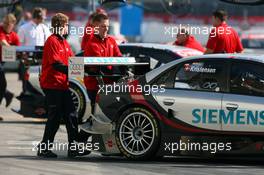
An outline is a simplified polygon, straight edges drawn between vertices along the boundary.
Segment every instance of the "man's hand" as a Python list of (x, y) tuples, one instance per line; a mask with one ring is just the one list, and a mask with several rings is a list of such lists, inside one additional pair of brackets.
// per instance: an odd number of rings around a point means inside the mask
[(0, 40), (0, 45), (5, 46), (10, 46), (10, 44), (5, 40)]
[(206, 52), (205, 50), (204, 54), (212, 54), (213, 52), (213, 50), (211, 49), (206, 48)]

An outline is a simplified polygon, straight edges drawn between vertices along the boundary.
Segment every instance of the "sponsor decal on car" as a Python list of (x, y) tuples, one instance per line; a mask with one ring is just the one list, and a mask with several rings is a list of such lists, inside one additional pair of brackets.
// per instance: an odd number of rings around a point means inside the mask
[(216, 73), (216, 69), (215, 68), (211, 68), (203, 67), (199, 64), (195, 64), (189, 65), (191, 64), (186, 64), (184, 65), (184, 69), (186, 72), (190, 72), (205, 73)]
[(193, 118), (192, 123), (196, 124), (200, 123), (205, 124), (219, 124), (219, 123), (231, 125), (264, 125), (264, 111), (259, 111), (243, 110), (229, 111), (213, 109), (194, 109), (193, 108), (192, 113)]

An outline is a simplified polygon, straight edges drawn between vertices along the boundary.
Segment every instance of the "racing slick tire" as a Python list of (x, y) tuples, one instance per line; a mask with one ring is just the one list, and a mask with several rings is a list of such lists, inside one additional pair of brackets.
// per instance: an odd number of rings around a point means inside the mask
[(143, 108), (138, 107), (128, 108), (125, 112), (124, 111), (118, 120), (116, 127), (115, 134), (117, 145), (121, 153), (127, 158), (133, 160), (146, 160), (154, 158), (156, 153), (159, 148), (160, 142), (160, 129), (159, 125), (157, 121), (154, 117), (152, 113), (147, 110)]
[(70, 83), (69, 89), (71, 93), (72, 100), (76, 109), (78, 113), (78, 120), (79, 124), (81, 122), (85, 112), (86, 107), (85, 96), (81, 89), (76, 85), (72, 83)]

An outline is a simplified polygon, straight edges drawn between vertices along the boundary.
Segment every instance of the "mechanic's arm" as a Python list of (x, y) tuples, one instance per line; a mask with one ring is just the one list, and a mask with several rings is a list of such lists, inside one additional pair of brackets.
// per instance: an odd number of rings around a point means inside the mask
[(52, 64), (52, 67), (57, 71), (67, 75), (68, 73), (68, 66), (67, 66), (60, 62), (56, 62)]
[(238, 35), (236, 35), (237, 37), (237, 45), (236, 52), (239, 53), (243, 53), (244, 51), (244, 49), (241, 41)]
[(10, 46), (10, 44), (4, 39), (2, 40), (0, 40), (0, 45), (5, 46)]
[(122, 57), (122, 54), (117, 44), (115, 44), (114, 47), (114, 56), (117, 57)]
[(206, 45), (206, 49), (204, 53), (205, 54), (213, 54), (216, 47), (217, 41), (218, 43), (217, 39), (217, 36), (215, 32), (214, 31), (213, 29), (210, 34)]
[(213, 52), (213, 50), (208, 48), (207, 47), (204, 53), (205, 54), (212, 54)]

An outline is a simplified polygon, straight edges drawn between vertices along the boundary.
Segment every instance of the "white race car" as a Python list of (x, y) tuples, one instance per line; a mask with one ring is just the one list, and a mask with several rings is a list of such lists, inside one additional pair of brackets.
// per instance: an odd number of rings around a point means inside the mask
[[(97, 96), (97, 102), (94, 115), (87, 123), (81, 125), (81, 129), (93, 134), (93, 141), (101, 143), (100, 148), (100, 153), (109, 154), (120, 153), (128, 158), (135, 159), (146, 159), (157, 156), (169, 155), (198, 154), (214, 155), (217, 153), (244, 153), (248, 154), (253, 153), (264, 153), (264, 70), (264, 56), (246, 55), (240, 54), (236, 55), (220, 54), (212, 54), (176, 60), (151, 71), (144, 75), (134, 80), (130, 80), (101, 88)], [(86, 116), (87, 119), (91, 116)]]

